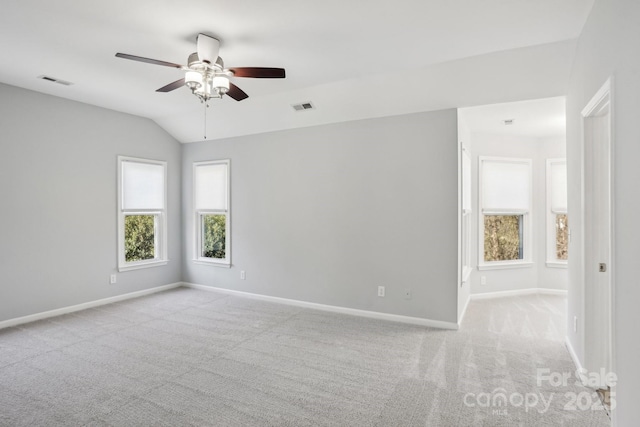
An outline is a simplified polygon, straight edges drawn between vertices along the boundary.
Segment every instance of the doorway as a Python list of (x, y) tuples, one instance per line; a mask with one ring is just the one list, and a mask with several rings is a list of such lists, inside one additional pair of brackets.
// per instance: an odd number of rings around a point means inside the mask
[[(612, 315), (614, 266), (612, 249), (613, 227), (613, 190), (612, 167), (613, 163), (612, 148), (612, 117), (611, 82), (607, 81), (582, 111), (582, 119), (584, 150), (584, 167), (583, 171), (585, 212), (584, 232), (585, 242), (584, 272), (585, 282), (585, 323), (584, 346), (585, 350), (584, 367), (589, 373), (614, 373), (612, 348), (613, 336), (613, 320)], [(599, 375), (600, 381), (598, 388), (607, 389), (606, 375)]]

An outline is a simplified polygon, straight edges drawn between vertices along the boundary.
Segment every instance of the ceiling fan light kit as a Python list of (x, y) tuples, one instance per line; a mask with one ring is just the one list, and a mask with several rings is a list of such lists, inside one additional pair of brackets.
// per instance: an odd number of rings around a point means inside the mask
[(187, 71), (185, 74), (185, 84), (189, 89), (193, 91), (198, 89), (202, 86), (203, 78), (201, 74), (195, 71)]
[(224, 63), (219, 54), (220, 41), (215, 38), (204, 34), (199, 34), (196, 40), (197, 51), (188, 56), (187, 66), (121, 53), (117, 53), (116, 57), (181, 69), (186, 72), (184, 77), (157, 90), (157, 92), (170, 92), (184, 85), (205, 104), (212, 98), (222, 98), (225, 94), (238, 101), (248, 98), (247, 94), (230, 81), (230, 77), (269, 78), (285, 78), (285, 70), (281, 68), (253, 67), (236, 67), (229, 69), (224, 68)]
[(205, 104), (212, 98), (220, 98), (228, 92), (230, 88), (229, 76), (234, 75), (229, 71), (224, 69), (222, 58), (219, 57), (212, 63), (207, 60), (201, 60), (199, 53), (194, 53), (190, 55), (188, 68), (185, 74), (185, 84), (191, 91), (195, 95)]

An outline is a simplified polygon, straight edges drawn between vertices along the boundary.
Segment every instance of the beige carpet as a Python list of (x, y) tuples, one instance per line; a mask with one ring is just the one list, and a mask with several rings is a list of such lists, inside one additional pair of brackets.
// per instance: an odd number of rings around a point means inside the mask
[[(592, 392), (572, 382), (554, 387), (547, 380), (538, 385), (537, 368), (547, 368), (551, 372), (573, 372), (573, 365), (563, 344), (565, 298), (549, 296), (514, 297), (471, 302), (461, 331), (446, 331), (315, 311), (205, 291), (182, 288), (0, 331), (0, 426), (417, 426), (503, 426), (527, 425), (606, 426), (609, 422), (604, 410), (572, 410), (570, 396)], [(534, 393), (540, 402), (532, 406)]]

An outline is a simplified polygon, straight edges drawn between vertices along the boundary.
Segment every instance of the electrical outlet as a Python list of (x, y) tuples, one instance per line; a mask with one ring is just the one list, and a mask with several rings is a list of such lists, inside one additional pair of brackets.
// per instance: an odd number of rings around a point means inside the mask
[(115, 284), (117, 282), (117, 278), (116, 274), (111, 274), (110, 277), (110, 284)]
[(245, 280), (246, 279), (246, 275), (244, 270), (240, 271), (240, 278), (241, 280)]
[(486, 285), (487, 283), (486, 276), (481, 276), (481, 280), (480, 281), (481, 285)]
[(578, 320), (576, 315), (575, 317), (574, 315), (573, 324), (573, 329), (574, 333), (577, 333)]
[(385, 295), (385, 287), (383, 286), (378, 286), (378, 296), (380, 297), (384, 297)]
[(411, 289), (407, 288), (404, 292), (404, 297), (406, 300), (410, 300), (412, 297), (412, 293)]

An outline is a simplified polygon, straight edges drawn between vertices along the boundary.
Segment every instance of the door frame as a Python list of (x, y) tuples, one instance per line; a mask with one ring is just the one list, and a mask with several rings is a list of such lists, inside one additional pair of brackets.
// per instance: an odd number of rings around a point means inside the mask
[[(596, 251), (588, 239), (592, 236), (591, 232), (602, 226), (607, 233), (608, 254), (607, 259), (598, 262), (606, 262), (609, 276), (608, 289), (604, 290), (608, 297), (603, 314), (608, 323), (608, 347), (605, 351), (608, 364), (604, 369), (609, 372), (615, 372), (615, 360), (614, 356), (615, 340), (615, 328), (613, 312), (615, 297), (615, 282), (614, 223), (615, 219), (614, 210), (614, 178), (613, 173), (615, 161), (614, 156), (614, 131), (613, 127), (614, 119), (613, 82), (610, 77), (581, 111), (582, 150), (582, 184), (583, 216), (582, 233), (584, 237), (582, 250), (584, 282), (583, 319), (582, 323), (584, 332), (582, 337), (584, 352), (584, 367), (590, 370), (595, 365), (603, 366), (602, 356), (593, 341), (587, 340), (587, 336), (593, 332), (593, 328), (588, 326), (587, 318), (592, 314), (590, 305), (592, 301), (593, 291), (589, 285), (593, 285), (598, 277), (596, 266), (592, 265)], [(587, 193), (594, 187), (587, 188), (587, 174), (593, 174), (596, 170), (593, 166), (588, 164), (589, 154), (587, 150), (591, 149), (594, 143), (593, 139), (587, 129), (592, 119), (596, 118), (608, 108), (608, 133), (605, 139), (606, 146), (602, 147), (609, 160), (606, 173), (608, 184), (606, 188), (608, 195), (605, 209), (608, 209), (608, 224), (602, 224), (593, 220), (586, 210), (589, 198), (593, 199), (593, 195)]]

